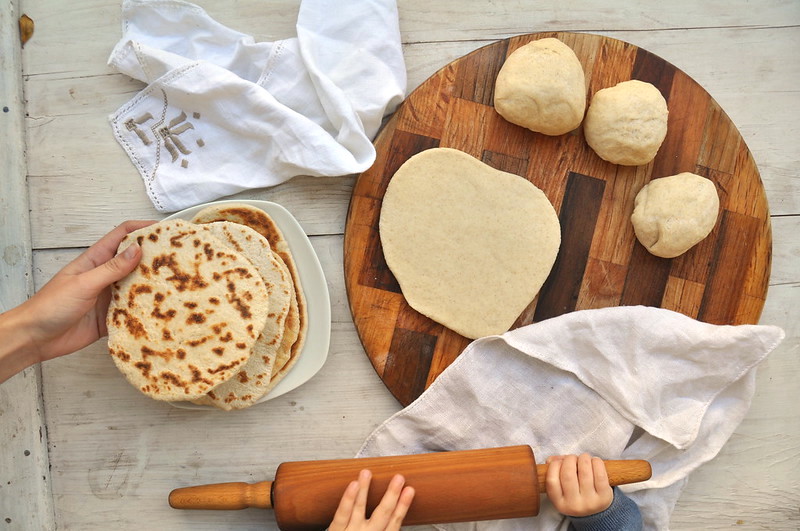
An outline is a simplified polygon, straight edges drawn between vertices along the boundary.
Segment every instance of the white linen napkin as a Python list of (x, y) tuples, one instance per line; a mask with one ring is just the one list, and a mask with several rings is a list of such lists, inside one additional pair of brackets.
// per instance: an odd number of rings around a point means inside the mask
[(216, 23), (201, 7), (178, 0), (124, 0), (122, 9), (123, 35), (111, 54), (108, 63), (122, 73), (149, 84), (145, 89), (109, 117), (115, 136), (142, 176), (148, 194), (158, 211), (170, 212), (245, 190), (273, 186), (298, 175), (339, 176), (362, 172), (372, 165), (376, 152), (371, 142), (384, 116), (392, 112), (405, 95), (406, 79), (395, 0), (302, 0), (294, 37), (272, 42), (255, 42), (254, 38)]
[[(505, 333), (473, 341), (418, 399), (386, 421), (369, 436), (357, 456), (393, 455), (529, 444), (540, 464), (549, 456), (587, 452), (605, 459), (649, 459), (654, 469), (650, 481), (621, 487), (640, 507), (646, 529), (668, 529), (671, 513), (690, 472), (715, 457), (748, 411), (754, 391), (756, 366), (780, 343), (785, 334), (779, 327), (758, 325), (724, 326), (706, 324), (668, 310), (639, 306), (577, 311)], [(543, 497), (539, 517), (444, 526), (440, 529), (508, 531), (566, 529), (569, 523)]]

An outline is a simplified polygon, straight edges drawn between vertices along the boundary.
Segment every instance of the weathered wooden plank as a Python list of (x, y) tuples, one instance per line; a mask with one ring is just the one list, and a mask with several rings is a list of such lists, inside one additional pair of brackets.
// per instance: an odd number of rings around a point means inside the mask
[[(27, 77), (29, 167), (32, 209), (39, 214), (32, 218), (34, 248), (48, 248), (66, 245), (86, 245), (122, 219), (151, 217), (155, 215), (138, 173), (113, 138), (107, 120), (107, 115), (132, 97), (142, 85), (119, 75), (82, 76), (79, 72), (31, 76)], [(796, 171), (794, 139), (800, 136), (800, 110), (796, 105), (800, 83), (800, 63), (793, 60), (793, 42), (800, 42), (800, 27), (774, 29), (781, 38), (773, 36), (769, 47), (760, 45), (767, 35), (765, 30), (722, 29), (719, 38), (710, 30), (651, 32), (606, 32), (652, 49), (694, 77), (712, 94), (738, 127), (759, 167), (772, 214), (800, 213), (800, 182), (792, 177)], [(405, 51), (409, 72), (409, 88), (413, 88), (444, 65), (448, 59), (457, 57), (489, 41), (406, 45)], [(334, 181), (323, 181), (313, 194), (315, 207), (310, 215), (319, 214), (319, 218), (301, 220), (305, 227), (315, 233), (331, 233), (326, 220), (343, 221), (336, 205), (318, 201), (316, 197)], [(64, 194), (78, 194), (93, 207), (76, 211), (73, 200), (62, 200)], [(274, 195), (268, 189), (239, 194), (243, 197), (268, 199)], [(748, 50), (748, 61), (744, 64), (737, 55), (726, 52), (731, 46)], [(281, 201), (285, 194), (296, 195), (295, 183), (289, 182), (276, 195)], [(746, 90), (742, 90), (742, 79), (748, 79)]]
[[(20, 12), (15, 1), (0, 4), (0, 140), (0, 173), (3, 183), (0, 199), (0, 313), (25, 301), (33, 292), (31, 242), (26, 175), (24, 133), (24, 104), (21, 75), (20, 46), (18, 26)], [(41, 375), (39, 367), (31, 367), (0, 385), (0, 519), (11, 529), (54, 529), (54, 523), (47, 446), (47, 434), (41, 392)]]
[[(788, 337), (759, 370), (757, 391), (750, 413), (721, 454), (694, 474), (673, 515), (672, 528), (798, 529), (800, 421), (797, 414), (800, 334), (800, 181), (796, 178), (798, 162), (800, 62), (795, 59), (800, 36), (800, 8), (796, 2), (765, 0), (756, 7), (744, 0), (722, 4), (681, 0), (639, 6), (601, 0), (582, 0), (565, 7), (510, 0), (483, 2), (399, 0), (399, 8), (410, 91), (443, 66), (483, 45), (514, 35), (539, 31), (569, 30), (598, 33), (631, 42), (671, 62), (700, 83), (732, 119), (757, 162), (771, 206), (774, 248), (770, 287), (761, 322), (781, 325)], [(300, 178), (270, 190), (240, 196), (279, 201), (293, 211), (309, 234), (340, 236), (312, 238), (326, 272), (331, 296), (334, 328), (329, 359), (320, 375), (297, 391), (239, 415), (186, 412), (143, 399), (125, 383), (105, 357), (102, 341), (78, 354), (47, 363), (43, 369), (58, 527), (64, 529), (150, 528), (167, 529), (277, 529), (269, 513), (257, 510), (223, 513), (172, 511), (165, 505), (166, 493), (175, 486), (217, 481), (266, 479), (280, 461), (352, 455), (370, 430), (399, 407), (368, 363), (353, 327), (342, 275), (342, 232), (352, 178), (325, 180)], [(106, 116), (133, 96), (144, 85), (114, 73), (105, 63), (120, 34), (120, 3), (106, 0), (20, 0), (38, 25), (35, 36), (22, 51), (29, 149), (29, 185), (33, 244), (34, 252), (34, 273), (37, 288), (79, 251), (60, 247), (85, 247), (122, 219), (156, 216), (135, 170), (111, 136)], [(195, 0), (222, 23), (266, 41), (293, 35), (299, 0), (260, 2), (218, 2)], [(5, 482), (0, 482), (0, 506), (29, 507), (27, 493), (4, 496)], [(673, 286), (672, 297), (696, 298), (691, 286)], [(21, 460), (26, 466), (14, 480), (24, 484), (32, 455)], [(7, 416), (0, 412), (0, 433), (13, 428)], [(23, 529), (48, 528), (24, 521)], [(9, 189), (5, 176), (0, 203)]]
[[(777, 0), (759, 2), (758, 9), (752, 9), (747, 2), (729, 3), (722, 10), (717, 4), (687, 0), (660, 3), (620, 5), (599, 1), (573, 2), (568, 9), (558, 4), (542, 5), (519, 0), (492, 3), (447, 1), (403, 0), (399, 2), (402, 42), (411, 44), (453, 41), (497, 40), (511, 35), (541, 31), (624, 32), (643, 35), (660, 30), (735, 28), (755, 29), (780, 27), (797, 24), (800, 14), (794, 3)], [(119, 3), (102, 0), (76, 0), (66, 4), (59, 0), (40, 0), (26, 7), (48, 37), (30, 46), (36, 53), (26, 57), (24, 67), (26, 74), (33, 75), (75, 71), (88, 63), (94, 65), (90, 76), (106, 70), (106, 61), (113, 45), (121, 37)], [(265, 42), (294, 35), (299, 0), (276, 0), (269, 2), (214, 2), (210, 0), (196, 0), (196, 4), (201, 5), (219, 22)], [(82, 57), (85, 61), (65, 63), (63, 57)], [(704, 40), (696, 51), (703, 55)], [(647, 43), (636, 43), (649, 49)]]

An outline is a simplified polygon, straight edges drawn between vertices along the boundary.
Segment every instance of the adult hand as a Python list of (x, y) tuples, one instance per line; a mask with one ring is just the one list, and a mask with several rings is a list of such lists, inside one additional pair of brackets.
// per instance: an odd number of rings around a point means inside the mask
[(368, 492), (372, 476), (369, 470), (362, 470), (357, 481), (351, 482), (345, 491), (328, 531), (398, 531), (414, 497), (415, 491), (411, 486), (404, 486), (405, 480), (401, 475), (395, 475), (391, 480), (383, 497), (369, 519), (365, 518)]
[(119, 244), (128, 233), (151, 224), (154, 221), (127, 221), (107, 234), (61, 270), (40, 290), (25, 303), (1, 315), (0, 339), (5, 342), (7, 335), (14, 334), (14, 340), (0, 347), (0, 382), (26, 366), (76, 351), (90, 344), (107, 334), (106, 315), (110, 300), (110, 284), (123, 278), (137, 266), (141, 258), (141, 249), (135, 242), (120, 253), (116, 255)]

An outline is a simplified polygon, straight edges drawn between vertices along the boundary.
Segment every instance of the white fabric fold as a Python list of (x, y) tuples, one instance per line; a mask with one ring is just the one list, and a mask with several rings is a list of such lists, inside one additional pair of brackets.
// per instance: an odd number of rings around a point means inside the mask
[[(587, 452), (608, 459), (649, 459), (654, 469), (652, 480), (622, 487), (640, 507), (647, 529), (668, 529), (670, 515), (689, 474), (717, 454), (747, 413), (755, 388), (755, 368), (785, 337), (780, 327), (758, 325), (720, 326), (703, 323), (669, 310), (638, 306), (578, 311), (508, 332), (474, 341), (415, 402), (393, 416), (373, 432), (358, 453), (359, 457), (530, 444), (539, 463), (551, 455)], [(444, 529), (517, 530), (567, 529), (567, 523), (544, 498), (540, 515), (535, 518), (440, 526)]]
[(376, 159), (372, 141), (384, 117), (393, 111), (405, 95), (406, 79), (395, 0), (363, 0), (342, 3), (331, 0), (302, 0), (297, 21), (297, 36), (273, 42), (255, 42), (252, 37), (219, 24), (197, 5), (177, 0), (126, 0), (123, 4), (123, 35), (109, 57), (109, 66), (149, 85), (109, 117), (114, 134), (143, 178), (149, 196), (158, 210), (170, 212), (245, 190), (276, 185), (298, 175), (341, 176), (365, 171)]

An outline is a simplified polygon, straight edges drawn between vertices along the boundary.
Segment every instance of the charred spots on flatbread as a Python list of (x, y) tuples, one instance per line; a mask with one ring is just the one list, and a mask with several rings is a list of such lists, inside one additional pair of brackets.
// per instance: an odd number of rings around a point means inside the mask
[(149, 357), (158, 357), (164, 359), (165, 361), (169, 361), (178, 354), (176, 351), (170, 348), (166, 348), (163, 350), (156, 350), (151, 348), (147, 346), (142, 346), (140, 350), (143, 358), (145, 360)]
[(239, 382), (243, 384), (246, 383), (250, 380), (246, 372), (246, 371), (243, 370), (238, 373), (237, 377)]
[(134, 364), (135, 367), (140, 370), (142, 374), (145, 378), (149, 378), (150, 372), (152, 368), (152, 363), (141, 361)]
[(246, 304), (236, 293), (235, 284), (232, 282), (228, 282), (228, 289), (230, 293), (226, 295), (226, 299), (239, 313), (241, 317), (246, 319), (252, 316), (250, 305)]
[(212, 382), (207, 379), (203, 377), (202, 372), (199, 368), (193, 365), (188, 365), (192, 375), (192, 382), (197, 383), (195, 382), (200, 382), (205, 383), (212, 386)]
[(209, 303), (210, 303), (214, 305), (218, 305), (220, 304), (220, 300), (218, 298), (214, 297), (211, 297), (208, 299)]
[(186, 342), (187, 345), (192, 347), (196, 347), (205, 343), (211, 339), (210, 337), (206, 336), (201, 338), (188, 340)]
[(110, 355), (119, 359), (125, 362), (129, 361), (131, 359), (129, 354), (121, 350), (115, 350), (111, 349), (110, 351)]
[(148, 236), (148, 239), (153, 242), (157, 242), (158, 240), (158, 235), (154, 233), (153, 233)]
[(183, 248), (183, 241), (188, 233), (187, 232), (183, 232), (169, 238), (171, 248), (172, 247), (179, 248)]
[(164, 341), (168, 341), (172, 339), (172, 335), (170, 330), (167, 328), (163, 328), (162, 331), (162, 338)]
[(133, 316), (126, 310), (122, 308), (115, 308), (112, 313), (112, 322), (117, 326), (123, 326), (131, 336), (138, 339), (147, 337), (147, 333), (143, 323)]
[(224, 354), (225, 350), (223, 347), (214, 347), (216, 348), (212, 348), (212, 353), (213, 351), (216, 355), (221, 356)]
[(201, 324), (205, 323), (206, 319), (205, 315), (201, 313), (191, 313), (186, 320), (186, 324)]
[(155, 318), (167, 322), (173, 319), (177, 315), (177, 311), (174, 309), (169, 309), (165, 312), (162, 312), (160, 306), (155, 306), (150, 315)]
[(172, 275), (164, 278), (165, 280), (170, 281), (179, 292), (200, 290), (204, 288), (208, 285), (199, 271), (198, 265), (194, 263), (194, 270), (193, 274), (189, 274), (182, 269), (178, 263), (177, 256), (175, 252), (167, 254), (162, 254), (155, 257), (152, 262), (152, 269), (154, 273), (159, 274), (160, 269), (165, 267), (171, 271)]
[(216, 374), (224, 371), (228, 371), (236, 367), (241, 364), (241, 360), (234, 360), (229, 363), (216, 366), (218, 367), (206, 369), (209, 374)]
[(134, 284), (128, 292), (128, 300), (127, 304), (128, 308), (133, 308), (136, 303), (136, 297), (139, 295), (152, 292), (152, 287), (146, 284)]

